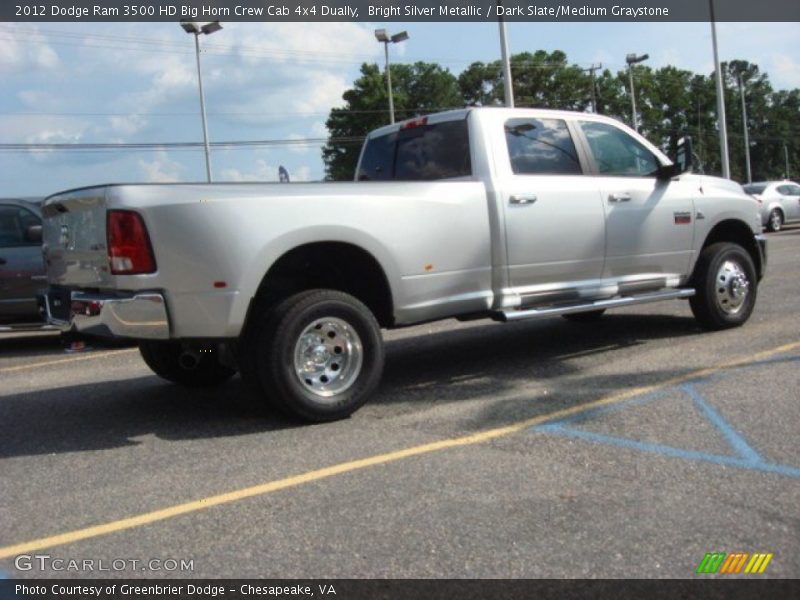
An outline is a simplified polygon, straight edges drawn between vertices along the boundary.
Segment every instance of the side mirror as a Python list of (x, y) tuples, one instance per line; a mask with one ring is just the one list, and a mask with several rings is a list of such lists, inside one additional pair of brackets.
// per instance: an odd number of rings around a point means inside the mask
[(42, 243), (42, 225), (32, 225), (27, 228), (26, 233), (26, 241), (33, 243)]
[(677, 174), (693, 171), (693, 163), (692, 140), (690, 136), (685, 136), (678, 140), (675, 157), (673, 162), (675, 163)]
[(693, 170), (693, 163), (692, 142), (690, 136), (685, 136), (677, 141), (677, 146), (672, 165), (665, 165), (660, 167), (657, 175), (658, 179), (667, 180)]

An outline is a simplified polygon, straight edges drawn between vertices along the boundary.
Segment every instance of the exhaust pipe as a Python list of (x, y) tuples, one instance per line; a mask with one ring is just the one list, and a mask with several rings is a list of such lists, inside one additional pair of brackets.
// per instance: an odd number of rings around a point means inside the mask
[(178, 358), (178, 362), (181, 367), (186, 370), (193, 370), (197, 368), (200, 363), (200, 357), (196, 351), (190, 350), (185, 350), (180, 354)]

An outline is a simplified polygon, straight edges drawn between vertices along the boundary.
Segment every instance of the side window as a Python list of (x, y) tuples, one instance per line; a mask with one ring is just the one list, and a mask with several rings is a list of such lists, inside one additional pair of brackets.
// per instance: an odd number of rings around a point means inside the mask
[(515, 118), (507, 120), (504, 125), (505, 135), (512, 171), (516, 174), (528, 175), (551, 174), (582, 174), (576, 150), (565, 121), (556, 119)]
[(800, 186), (794, 184), (789, 186), (790, 188), (790, 194), (794, 196), (800, 196)]
[(792, 186), (788, 185), (781, 185), (776, 188), (778, 192), (779, 193), (785, 196), (792, 195)]
[(31, 212), (21, 207), (10, 205), (0, 205), (0, 248), (18, 247), (23, 246), (39, 245), (39, 241), (31, 241), (28, 237), (27, 231), (30, 226), (41, 224), (41, 220)]
[(655, 155), (635, 139), (617, 127), (604, 123), (581, 121), (580, 126), (586, 136), (600, 175), (627, 177), (644, 177), (655, 176), (660, 164)]

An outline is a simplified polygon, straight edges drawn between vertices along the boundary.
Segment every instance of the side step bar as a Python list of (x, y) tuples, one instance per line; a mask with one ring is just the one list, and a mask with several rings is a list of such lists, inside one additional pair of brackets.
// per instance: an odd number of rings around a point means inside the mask
[(672, 290), (619, 297), (580, 304), (573, 304), (535, 309), (506, 310), (495, 312), (495, 318), (503, 322), (527, 319), (540, 318), (595, 310), (620, 307), (672, 299), (682, 299), (691, 297), (695, 295), (695, 289), (670, 289)]

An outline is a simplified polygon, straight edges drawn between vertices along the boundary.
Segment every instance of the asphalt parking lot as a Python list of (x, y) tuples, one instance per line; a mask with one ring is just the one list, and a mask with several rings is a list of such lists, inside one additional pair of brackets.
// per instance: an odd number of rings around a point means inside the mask
[[(568, 323), (562, 319), (511, 324), (447, 322), (387, 333), (387, 371), (379, 395), (349, 420), (325, 425), (299, 425), (249, 407), (239, 378), (216, 390), (188, 391), (156, 379), (132, 348), (99, 348), (81, 354), (65, 354), (52, 334), (2, 336), (0, 342), (0, 569), (6, 577), (315, 577), (324, 578), (533, 577), (691, 577), (707, 552), (773, 553), (764, 574), (727, 577), (800, 577), (800, 227), (769, 236), (769, 265), (753, 317), (744, 328), (710, 334), (697, 329), (686, 302), (674, 301), (612, 312), (595, 324)], [(102, 572), (45, 569), (14, 559), (20, 555), (100, 561), (192, 560), (190, 571), (132, 567)]]

